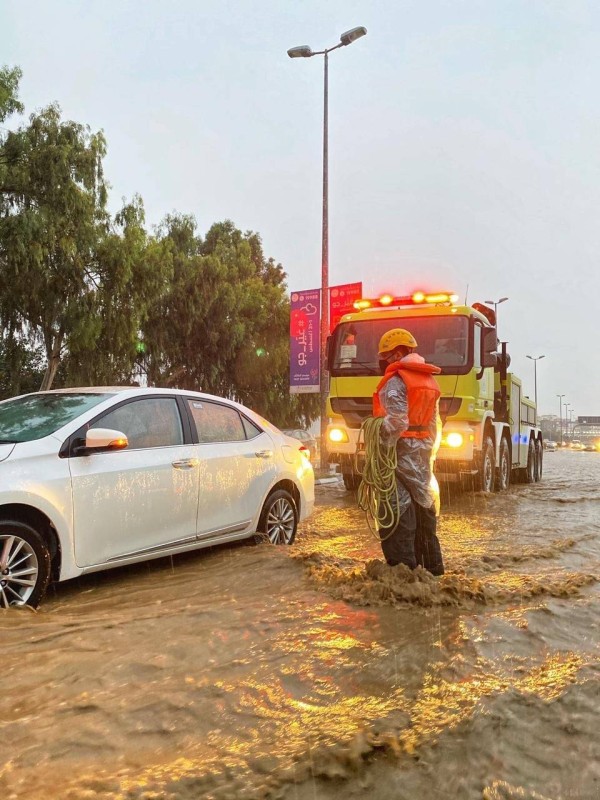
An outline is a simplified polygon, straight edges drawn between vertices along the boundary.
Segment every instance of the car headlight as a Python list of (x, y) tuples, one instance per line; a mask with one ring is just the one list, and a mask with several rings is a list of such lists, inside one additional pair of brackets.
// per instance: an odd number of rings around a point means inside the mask
[(463, 435), (458, 432), (449, 432), (445, 438), (445, 444), (450, 447), (455, 448), (461, 447), (463, 443), (464, 439)]
[(348, 443), (349, 439), (347, 432), (341, 428), (331, 428), (328, 433), (328, 437), (331, 442), (338, 443)]

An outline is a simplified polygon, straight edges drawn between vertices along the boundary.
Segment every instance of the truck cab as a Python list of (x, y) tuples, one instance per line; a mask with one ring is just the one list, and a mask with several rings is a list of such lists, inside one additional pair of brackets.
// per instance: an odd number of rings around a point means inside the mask
[[(360, 429), (364, 419), (372, 414), (372, 396), (381, 377), (377, 348), (382, 334), (396, 326), (409, 330), (418, 342), (417, 352), (428, 362), (439, 366), (442, 372), (436, 377), (441, 393), (439, 408), (443, 424), (443, 435), (436, 462), (437, 479), (456, 481), (471, 476), (476, 487), (484, 491), (507, 487), (511, 478), (526, 477), (530, 438), (533, 442), (533, 464), (539, 462), (541, 476), (541, 434), (536, 426), (535, 407), (530, 411), (531, 401), (522, 398), (520, 380), (508, 373), (509, 359), (505, 349), (499, 354), (494, 311), (486, 306), (458, 304), (456, 295), (445, 292), (430, 294), (416, 292), (408, 297), (393, 298), (386, 294), (383, 298), (356, 301), (356, 312), (343, 316), (328, 342), (328, 368), (330, 373), (329, 412), (332, 419), (327, 431), (327, 445), (330, 461), (339, 463), (347, 488), (355, 488), (360, 480), (361, 456), (358, 446)], [(532, 480), (538, 473), (531, 469)]]

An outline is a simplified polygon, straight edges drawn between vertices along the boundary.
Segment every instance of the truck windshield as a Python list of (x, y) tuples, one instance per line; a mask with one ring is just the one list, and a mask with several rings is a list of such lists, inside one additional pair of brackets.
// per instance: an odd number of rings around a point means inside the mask
[(384, 333), (393, 328), (400, 327), (410, 331), (418, 342), (417, 352), (428, 362), (439, 366), (444, 374), (465, 374), (472, 366), (472, 349), (469, 345), (469, 329), (468, 318), (464, 316), (436, 316), (432, 317), (421, 317), (374, 319), (366, 317), (362, 320), (343, 323), (338, 326), (334, 335), (333, 362), (331, 366), (332, 376), (356, 376), (380, 374), (378, 352), (379, 340)]
[(4, 443), (17, 443), (35, 440), (52, 434), (84, 412), (113, 395), (109, 393), (35, 393), (0, 402), (0, 441)]

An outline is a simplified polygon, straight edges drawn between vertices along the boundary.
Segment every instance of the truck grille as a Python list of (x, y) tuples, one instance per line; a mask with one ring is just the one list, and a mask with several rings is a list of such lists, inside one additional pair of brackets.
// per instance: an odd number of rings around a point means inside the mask
[[(331, 406), (334, 413), (341, 415), (344, 419), (348, 427), (352, 429), (360, 429), (365, 418), (372, 415), (372, 402), (371, 398), (358, 397), (335, 397), (331, 399)], [(459, 410), (461, 402), (461, 397), (448, 398), (444, 397), (440, 399), (440, 416), (444, 422), (448, 416), (454, 416)]]

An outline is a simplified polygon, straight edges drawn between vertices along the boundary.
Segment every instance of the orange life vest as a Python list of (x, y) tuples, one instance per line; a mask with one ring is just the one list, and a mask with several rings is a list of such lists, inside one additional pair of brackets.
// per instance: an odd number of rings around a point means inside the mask
[(395, 362), (389, 365), (373, 396), (373, 417), (383, 417), (386, 413), (379, 398), (379, 393), (393, 375), (398, 375), (404, 382), (407, 388), (407, 399), (409, 426), (400, 436), (406, 438), (427, 438), (430, 434), (430, 426), (435, 416), (437, 402), (440, 395), (440, 390), (432, 375), (442, 372), (439, 367), (423, 362), (408, 362), (404, 360)]

